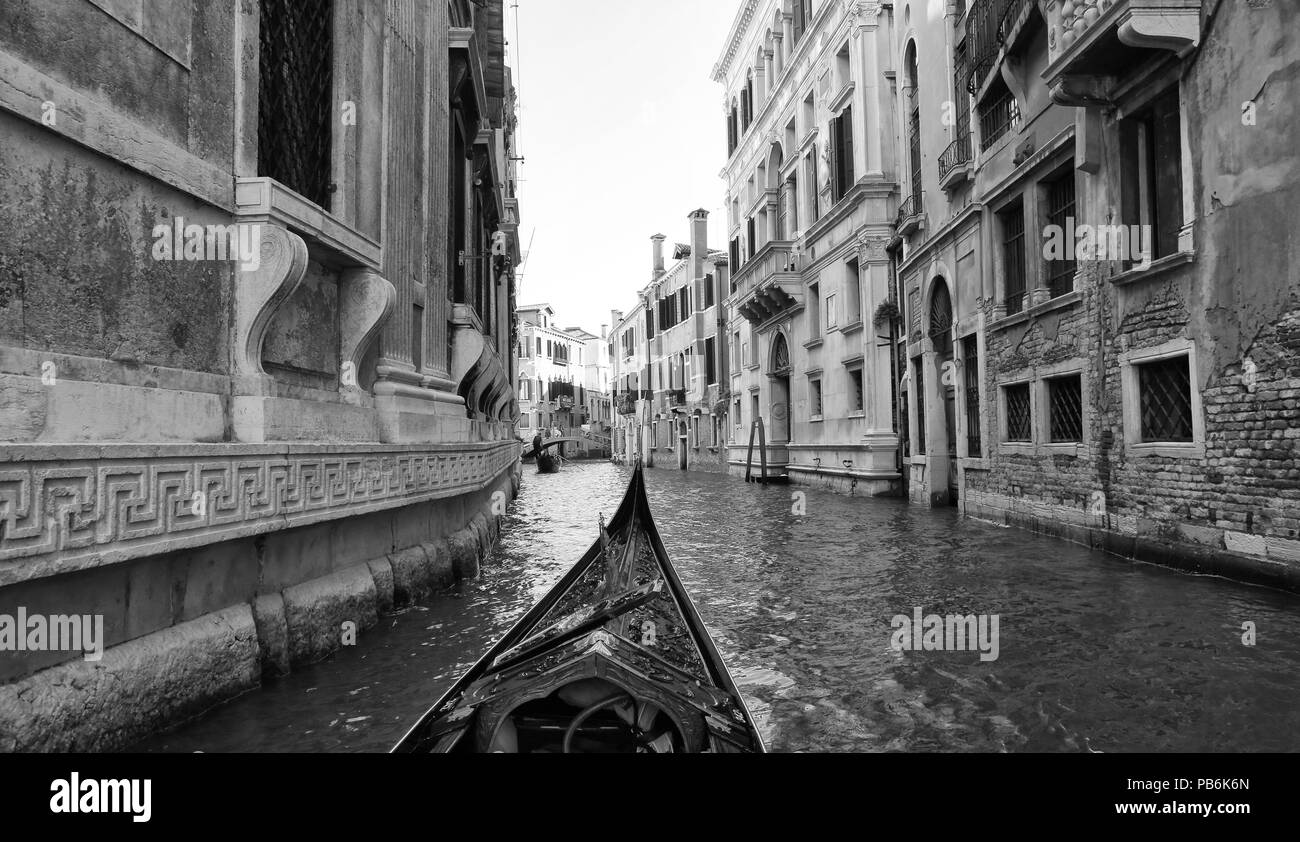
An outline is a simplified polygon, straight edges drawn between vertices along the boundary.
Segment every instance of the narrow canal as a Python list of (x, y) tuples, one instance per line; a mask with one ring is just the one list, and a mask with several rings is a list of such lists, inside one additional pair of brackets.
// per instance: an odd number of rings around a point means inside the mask
[[(1118, 560), (1077, 546), (885, 500), (863, 500), (806, 490), (806, 514), (794, 515), (791, 488), (750, 486), (729, 477), (648, 471), (650, 501), (667, 548), (761, 723), (770, 748), (779, 751), (1297, 751), (1300, 740), (1300, 597)], [(325, 663), (302, 668), (175, 731), (137, 745), (138, 751), (386, 751), (461, 672), (562, 575), (594, 538), (598, 513), (615, 511), (630, 471), (594, 462), (553, 476), (525, 475), (525, 488), (503, 525), (503, 540), (478, 579), (395, 616)], [(999, 659), (983, 663), (978, 652), (895, 652), (891, 619), (920, 607), (926, 614), (999, 615)], [(1242, 625), (1255, 623), (1257, 646), (1244, 646)]]

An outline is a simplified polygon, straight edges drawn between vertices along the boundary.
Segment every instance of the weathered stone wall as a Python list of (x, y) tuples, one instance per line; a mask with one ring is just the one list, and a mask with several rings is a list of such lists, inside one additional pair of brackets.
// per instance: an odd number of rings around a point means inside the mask
[[(1300, 199), (1300, 130), (1284, 109), (1300, 91), (1300, 45), (1280, 33), (1296, 31), (1300, 12), (1289, 4), (1223, 4), (1181, 86), (1188, 133), (1183, 142), (1191, 149), (1194, 257), (1187, 264), (1115, 285), (1105, 264), (1084, 266), (1081, 303), (1012, 327), (988, 331), (984, 405), (988, 471), (966, 470), (965, 511), (1092, 543), (1122, 554), (1293, 589), (1300, 588), (1300, 241), (1293, 219)], [(1197, 354), (1194, 388), (1200, 394), (1204, 424), (1204, 456), (1140, 453), (1127, 444), (1120, 354), (1163, 344), (1185, 339)], [(1084, 358), (1085, 442), (1074, 455), (1018, 452), (1000, 444), (995, 401), (999, 382), (1009, 377), (1072, 358)], [(1117, 202), (1112, 172), (1080, 177), (1083, 208), (1109, 207)], [(1254, 103), (1253, 124), (1242, 114), (1246, 103)], [(1114, 138), (1109, 136), (1106, 160), (1115, 160)]]
[(13, 615), (20, 604), (32, 614), (100, 613), (106, 618), (104, 660), (87, 663), (79, 653), (7, 653), (0, 666), (0, 731), (0, 751), (97, 751), (118, 748), (254, 688), (263, 680), (326, 657), (344, 645), (345, 625), (351, 623), (358, 634), (375, 625), (383, 613), (414, 603), (458, 580), (474, 578), (498, 538), (501, 506), (518, 493), (519, 477), (516, 465), (478, 493), (375, 515), (295, 529), (145, 559), (132, 563), (33, 580), (0, 589), (0, 614)]

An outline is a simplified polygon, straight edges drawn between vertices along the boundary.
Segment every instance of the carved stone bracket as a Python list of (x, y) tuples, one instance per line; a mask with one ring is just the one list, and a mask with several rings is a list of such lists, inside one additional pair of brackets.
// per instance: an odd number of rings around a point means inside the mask
[(245, 394), (263, 394), (268, 379), (262, 366), (262, 350), (267, 331), (278, 308), (292, 296), (302, 281), (308, 264), (308, 248), (301, 237), (276, 225), (261, 224), (260, 264), (257, 269), (239, 273), (236, 280), (234, 326), (234, 372), (240, 382), (239, 390)]
[(340, 363), (347, 374), (350, 367), (351, 378), (344, 376), (341, 391), (345, 399), (354, 403), (359, 396), (359, 375), (362, 357), (391, 315), (396, 303), (396, 289), (390, 281), (372, 270), (356, 268), (347, 270), (341, 275), (339, 295), (340, 321)]

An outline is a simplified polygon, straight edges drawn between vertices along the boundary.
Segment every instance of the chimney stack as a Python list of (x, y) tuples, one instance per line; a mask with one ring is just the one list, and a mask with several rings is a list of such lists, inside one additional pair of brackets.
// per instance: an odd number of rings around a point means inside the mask
[(690, 239), (692, 266), (692, 279), (701, 278), (705, 273), (704, 264), (708, 254), (708, 212), (703, 209), (699, 209), (689, 214), (690, 226)]
[(656, 278), (665, 272), (664, 247), (666, 236), (662, 234), (656, 234), (651, 237), (653, 248), (653, 266), (654, 274)]

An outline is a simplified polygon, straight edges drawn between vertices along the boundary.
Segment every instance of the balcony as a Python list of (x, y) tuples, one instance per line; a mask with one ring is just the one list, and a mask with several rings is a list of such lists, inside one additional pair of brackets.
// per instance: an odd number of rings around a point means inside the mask
[(1082, 106), (1111, 104), (1111, 92), (1126, 75), (1150, 58), (1153, 50), (1168, 50), (1184, 57), (1199, 45), (1201, 21), (1201, 0), (1046, 0), (1045, 9), (1048, 29), (1049, 63), (1043, 74), (1054, 101), (1060, 104)]
[(985, 79), (997, 65), (1000, 54), (1012, 34), (1011, 30), (1016, 27), (1033, 4), (1033, 0), (974, 0), (966, 19), (967, 47), (971, 63), (971, 75), (968, 85), (969, 92), (977, 96)]
[(620, 392), (615, 399), (615, 410), (619, 415), (626, 416), (630, 416), (635, 415), (637, 411), (638, 395), (636, 392)]
[(797, 267), (799, 258), (791, 242), (774, 241), (766, 244), (735, 275), (736, 292), (734, 296), (736, 310), (753, 324), (758, 325), (803, 306), (803, 286)]
[(959, 126), (958, 137), (944, 150), (939, 159), (938, 168), (941, 187), (946, 191), (951, 190), (968, 179), (971, 171), (971, 136), (968, 128), (963, 131)]
[(686, 391), (683, 389), (671, 389), (664, 392), (664, 405), (667, 409), (682, 408), (687, 405)]
[(910, 195), (900, 206), (895, 221), (895, 225), (900, 235), (907, 236), (923, 227), (923, 192), (917, 192)]

